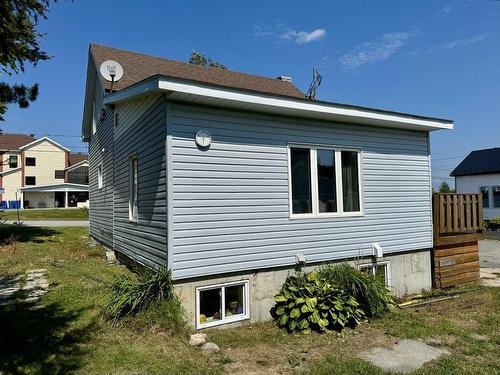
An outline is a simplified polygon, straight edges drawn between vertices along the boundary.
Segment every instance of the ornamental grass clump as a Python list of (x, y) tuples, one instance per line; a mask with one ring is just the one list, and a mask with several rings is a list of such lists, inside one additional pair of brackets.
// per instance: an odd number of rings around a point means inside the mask
[(274, 319), (278, 325), (290, 332), (297, 331), (310, 334), (311, 330), (322, 331), (333, 329), (340, 330), (345, 327), (355, 327), (365, 316), (356, 299), (350, 296), (337, 286), (331, 283), (321, 274), (316, 271), (311, 273), (288, 277), (281, 289), (281, 293), (275, 297), (276, 304), (273, 310)]
[(374, 275), (363, 272), (345, 263), (340, 264), (331, 264), (322, 267), (319, 272), (322, 276), (332, 284), (336, 285), (349, 295), (356, 299), (362, 309), (367, 317), (377, 317), (389, 310), (394, 306), (394, 297), (381, 280)]
[(169, 300), (176, 298), (173, 289), (170, 271), (164, 268), (160, 268), (159, 270), (141, 269), (132, 273), (128, 272), (115, 278), (108, 286), (110, 294), (104, 306), (104, 315), (116, 325), (124, 318), (128, 316), (133, 316), (146, 309), (155, 302)]

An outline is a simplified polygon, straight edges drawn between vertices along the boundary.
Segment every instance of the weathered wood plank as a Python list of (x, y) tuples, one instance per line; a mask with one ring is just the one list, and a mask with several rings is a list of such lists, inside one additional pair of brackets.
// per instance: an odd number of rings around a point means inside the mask
[(470, 195), (466, 195), (466, 206), (467, 210), (466, 215), (466, 230), (472, 230), (471, 222), (471, 218), (470, 201)]
[(465, 209), (464, 196), (462, 195), (459, 196), (460, 214), (460, 231), (463, 232), (466, 230), (465, 217)]
[(478, 252), (478, 246), (477, 244), (475, 245), (457, 246), (442, 248), (435, 248), (434, 251), (434, 256), (435, 258), (439, 258), (448, 256), (464, 254), (469, 253), (474, 253)]
[(480, 264), (478, 260), (474, 262), (465, 263), (452, 266), (444, 267), (435, 267), (435, 271), (437, 275), (439, 273), (440, 278), (442, 279), (446, 277), (454, 276), (462, 274), (462, 273), (479, 272)]
[(453, 218), (451, 214), (451, 195), (446, 195), (446, 232), (451, 233), (453, 233)]
[(434, 258), (434, 267), (442, 267), (442, 263), (446, 266), (448, 266), (466, 263), (479, 261), (479, 254), (477, 253), (469, 253), (465, 254), (460, 254), (451, 256), (436, 258)]
[(471, 200), (472, 198), (472, 229), (475, 230), (480, 229), (478, 228), (477, 219), (477, 202), (476, 195), (472, 195)]
[(435, 246), (439, 246), (457, 244), (465, 243), (470, 242), (476, 242), (481, 238), (479, 234), (475, 233), (471, 233), (469, 234), (465, 234), (448, 236), (444, 237), (439, 237), (434, 243)]
[(452, 199), (453, 201), (453, 232), (459, 232), (459, 228), (458, 221), (459, 217), (458, 212), (458, 197), (457, 195), (453, 195)]

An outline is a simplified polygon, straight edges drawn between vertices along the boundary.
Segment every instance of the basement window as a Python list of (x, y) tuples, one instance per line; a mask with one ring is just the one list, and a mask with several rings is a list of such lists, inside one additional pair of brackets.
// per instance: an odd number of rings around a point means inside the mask
[(249, 281), (229, 283), (196, 288), (196, 323), (197, 329), (205, 328), (228, 323), (249, 319)]
[(391, 287), (391, 282), (390, 263), (391, 262), (387, 261), (382, 262), (374, 262), (367, 264), (361, 264), (357, 266), (360, 271), (372, 274), (378, 278), (379, 280), (383, 282), (386, 287)]

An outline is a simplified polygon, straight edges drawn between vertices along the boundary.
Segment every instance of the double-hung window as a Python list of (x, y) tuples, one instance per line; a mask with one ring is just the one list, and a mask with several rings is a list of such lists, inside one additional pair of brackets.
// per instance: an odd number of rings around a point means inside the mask
[(18, 166), (18, 156), (16, 155), (10, 155), (9, 158), (9, 168), (17, 168)]
[(293, 218), (350, 215), (362, 215), (361, 176), (360, 168), (361, 162), (361, 154), (359, 150), (355, 150), (324, 146), (290, 145), (289, 151), (290, 216)]
[(489, 186), (481, 186), (480, 189), (480, 193), (482, 194), (483, 202), (483, 208), (488, 208), (490, 207), (489, 202)]
[(130, 156), (130, 163), (129, 167), (130, 171), (129, 180), (129, 220), (133, 222), (137, 222), (138, 218), (138, 160), (136, 156)]
[(495, 208), (500, 208), (500, 186), (492, 186), (492, 190), (493, 206)]

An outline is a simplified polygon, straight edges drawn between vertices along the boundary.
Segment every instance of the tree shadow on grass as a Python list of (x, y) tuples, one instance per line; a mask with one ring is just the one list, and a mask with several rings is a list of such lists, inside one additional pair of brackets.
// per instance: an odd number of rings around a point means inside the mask
[(10, 242), (27, 242), (42, 243), (47, 241), (51, 242), (53, 240), (47, 238), (55, 235), (60, 233), (60, 232), (51, 228), (41, 227), (31, 227), (21, 226), (6, 224), (0, 224), (0, 244), (7, 244)]
[(88, 341), (95, 324), (92, 322), (82, 326), (74, 324), (84, 310), (65, 311), (56, 304), (44, 306), (21, 302), (17, 302), (6, 305), (0, 306), (0, 373), (9, 374), (71, 374), (81, 367), (84, 353), (83, 344)]

